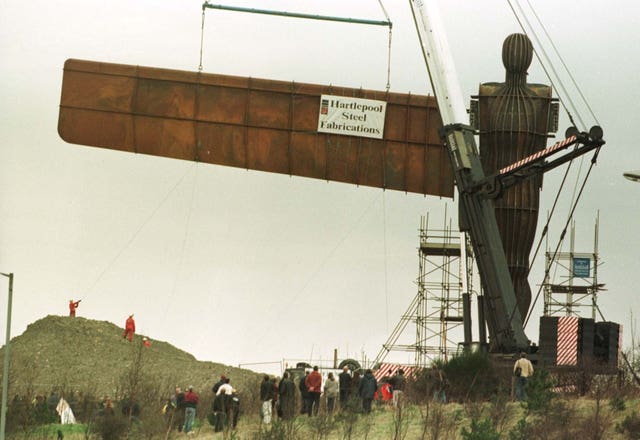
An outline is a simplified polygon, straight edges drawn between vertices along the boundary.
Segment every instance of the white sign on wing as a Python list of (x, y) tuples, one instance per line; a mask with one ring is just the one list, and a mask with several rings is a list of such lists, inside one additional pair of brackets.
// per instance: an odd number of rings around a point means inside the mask
[(383, 139), (383, 136), (387, 102), (384, 101), (328, 95), (321, 95), (320, 108), (318, 126), (318, 132)]

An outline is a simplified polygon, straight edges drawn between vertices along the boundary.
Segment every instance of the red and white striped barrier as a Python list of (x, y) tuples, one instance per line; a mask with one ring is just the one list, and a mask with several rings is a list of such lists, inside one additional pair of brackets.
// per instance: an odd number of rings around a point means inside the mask
[(554, 153), (568, 146), (569, 146), (577, 141), (577, 136), (573, 135), (545, 149), (539, 151), (521, 160), (499, 170), (499, 174), (501, 175), (522, 167), (523, 166), (529, 163)]
[(565, 316), (558, 319), (557, 354), (557, 365), (577, 365), (578, 359), (578, 342), (579, 318), (574, 316)]
[(385, 377), (391, 377), (395, 375), (399, 369), (403, 369), (405, 378), (412, 376), (417, 367), (413, 366), (409, 366), (397, 364), (385, 363), (381, 363), (378, 369), (374, 371), (374, 376), (378, 382)]

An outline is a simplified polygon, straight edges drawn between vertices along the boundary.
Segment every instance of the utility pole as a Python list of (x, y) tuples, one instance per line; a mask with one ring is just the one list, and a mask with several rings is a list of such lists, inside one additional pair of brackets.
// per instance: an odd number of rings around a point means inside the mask
[(8, 298), (7, 315), (6, 338), (4, 359), (2, 389), (2, 398), (0, 416), (0, 440), (5, 440), (7, 404), (9, 369), (10, 333), (11, 323), (12, 299), (13, 281), (14, 273), (5, 274), (7, 273), (0, 273), (2, 275), (9, 278)]

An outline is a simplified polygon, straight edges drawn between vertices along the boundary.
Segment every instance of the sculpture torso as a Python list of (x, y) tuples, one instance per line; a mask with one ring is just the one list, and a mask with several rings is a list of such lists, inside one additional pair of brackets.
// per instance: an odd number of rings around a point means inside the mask
[[(533, 53), (532, 45), (524, 34), (512, 34), (504, 41), (502, 57), (506, 72), (506, 81), (502, 83), (485, 83), (480, 86), (479, 103), (480, 154), (485, 173), (490, 176), (503, 167), (509, 165), (546, 147), (548, 134), (551, 99), (551, 87), (544, 85), (526, 83), (527, 70), (531, 62)], [(535, 235), (538, 218), (539, 194), (542, 184), (542, 177), (538, 175), (506, 190), (501, 197), (495, 200), (495, 212), (521, 315), (526, 316), (531, 300), (531, 292), (527, 279), (529, 267), (529, 255)]]

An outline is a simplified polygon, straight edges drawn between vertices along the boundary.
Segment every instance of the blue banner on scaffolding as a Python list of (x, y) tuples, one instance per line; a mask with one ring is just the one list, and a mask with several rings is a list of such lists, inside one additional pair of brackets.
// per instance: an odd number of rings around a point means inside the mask
[(573, 258), (573, 277), (590, 277), (590, 258), (579, 258), (575, 257), (577, 258)]

